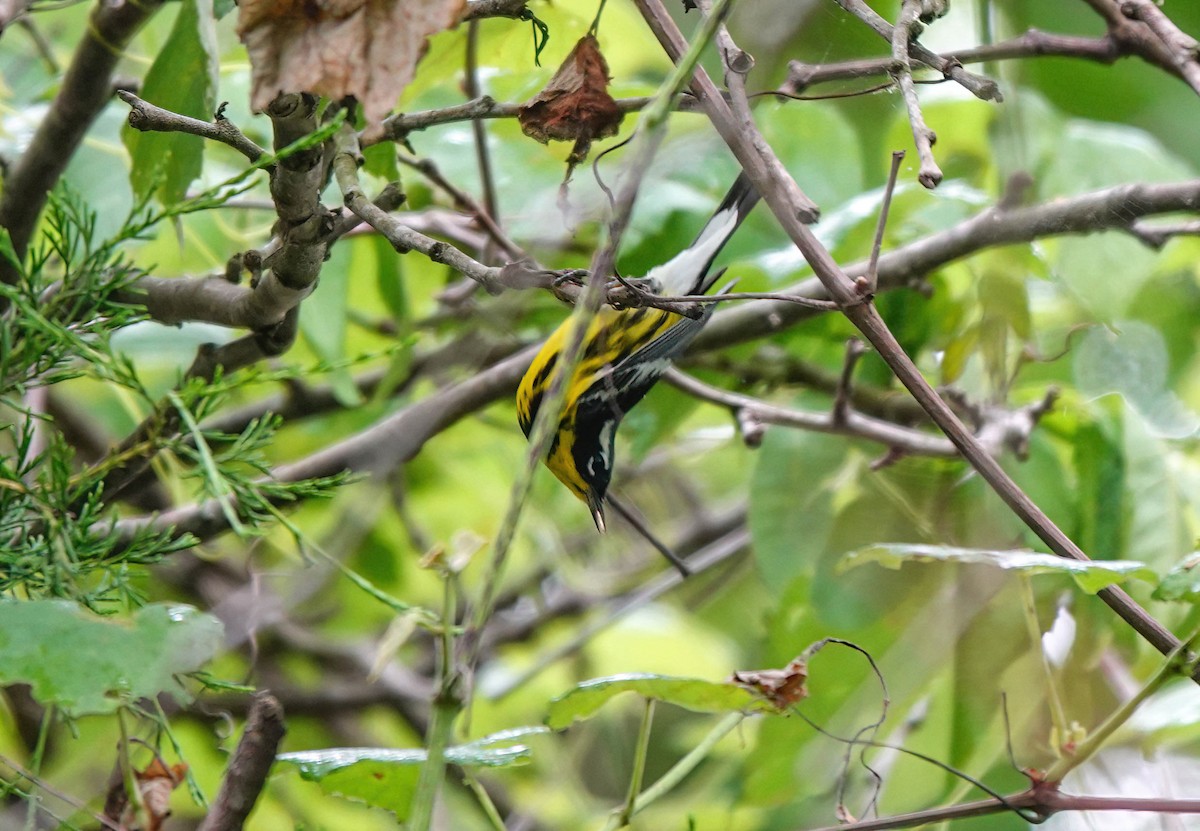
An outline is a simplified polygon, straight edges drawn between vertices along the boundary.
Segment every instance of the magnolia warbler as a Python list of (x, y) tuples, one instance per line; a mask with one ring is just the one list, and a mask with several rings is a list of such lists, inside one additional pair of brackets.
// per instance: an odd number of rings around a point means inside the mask
[[(589, 324), (583, 355), (569, 379), (565, 402), (545, 463), (557, 478), (589, 507), (598, 530), (604, 532), (604, 503), (613, 468), (615, 431), (623, 416), (638, 403), (703, 327), (716, 304), (705, 304), (698, 319), (651, 307), (620, 310), (602, 307)], [(707, 292), (722, 272), (708, 273), (714, 259), (760, 197), (743, 172), (691, 246), (667, 262), (652, 269), (644, 280), (660, 296), (698, 295)], [(566, 340), (567, 328), (565, 322), (548, 338), (524, 376), (516, 393), (519, 424), (527, 438), (543, 397), (548, 388)]]

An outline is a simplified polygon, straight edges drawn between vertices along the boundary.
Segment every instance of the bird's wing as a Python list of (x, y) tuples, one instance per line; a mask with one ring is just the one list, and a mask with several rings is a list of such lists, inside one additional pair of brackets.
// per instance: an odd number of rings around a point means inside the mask
[(615, 363), (608, 372), (600, 373), (584, 396), (582, 404), (607, 410), (618, 419), (640, 401), (665, 372), (674, 358), (681, 354), (704, 326), (716, 304), (705, 304), (701, 318), (691, 318), (660, 310), (645, 310), (661, 317), (667, 325), (660, 333), (643, 346)]

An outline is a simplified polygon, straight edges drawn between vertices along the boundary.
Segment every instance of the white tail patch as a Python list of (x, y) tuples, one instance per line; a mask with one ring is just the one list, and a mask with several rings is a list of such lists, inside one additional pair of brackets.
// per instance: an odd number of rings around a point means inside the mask
[(707, 224), (693, 245), (681, 252), (670, 260), (650, 270), (646, 275), (647, 279), (654, 280), (660, 294), (667, 296), (680, 296), (694, 293), (699, 286), (709, 263), (726, 242), (738, 225), (738, 210), (735, 204), (715, 215)]

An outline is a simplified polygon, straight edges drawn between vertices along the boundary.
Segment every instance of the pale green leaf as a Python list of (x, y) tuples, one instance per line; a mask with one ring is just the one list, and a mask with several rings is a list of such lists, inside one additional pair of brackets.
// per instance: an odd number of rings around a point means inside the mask
[(21, 260), (16, 253), (11, 240), (11, 236), (7, 228), (0, 227), (0, 257), (19, 270), (22, 268)]
[(1085, 333), (1074, 356), (1073, 368), (1078, 389), (1086, 395), (1097, 397), (1112, 393), (1119, 394), (1137, 410), (1155, 434), (1169, 438), (1182, 438), (1194, 434), (1200, 426), (1200, 419), (1168, 386), (1169, 359), (1165, 340), (1160, 332), (1142, 321), (1119, 321), (1112, 329), (1092, 328)]
[(775, 592), (783, 592), (797, 575), (811, 570), (827, 540), (834, 516), (832, 481), (846, 463), (846, 444), (823, 435), (773, 428), (767, 432), (756, 458), (750, 493), (748, 522), (754, 544), (753, 551), (756, 563), (766, 585)]
[[(216, 84), (217, 48), (212, 4), (197, 0), (183, 0), (171, 34), (147, 73), (139, 94), (144, 100), (175, 113), (206, 120), (212, 116)], [(139, 201), (155, 193), (163, 204), (174, 204), (184, 199), (189, 185), (201, 175), (204, 138), (175, 131), (143, 132), (128, 127), (123, 130), (123, 139), (131, 157), (130, 183)]]
[(1200, 599), (1200, 550), (1193, 553), (1175, 566), (1167, 573), (1153, 593), (1153, 598), (1161, 600), (1181, 600), (1193, 603)]
[[(402, 821), (407, 818), (422, 766), (428, 757), (425, 749), (351, 748), (333, 748), (281, 754), (277, 761), (296, 766), (302, 778), (319, 783), (326, 792), (362, 802), (391, 811)], [(485, 768), (504, 768), (527, 763), (532, 753), (526, 745), (509, 743), (518, 739), (547, 732), (547, 728), (535, 726), (508, 730), (463, 745), (447, 748), (446, 762), (464, 767)]]
[(351, 285), (352, 276), (374, 268), (375, 264), (371, 247), (367, 245), (340, 245), (333, 249), (329, 262), (322, 270), (320, 282), (314, 295), (300, 306), (300, 330), (306, 342), (323, 362), (336, 365), (330, 373), (332, 392), (340, 404), (349, 408), (362, 403), (363, 399), (355, 384), (349, 367), (337, 366), (345, 361)]
[(1083, 562), (1026, 550), (995, 550), (963, 548), (948, 546), (910, 544), (879, 544), (865, 547), (849, 553), (840, 564), (841, 571), (869, 563), (875, 563), (889, 568), (897, 569), (906, 562), (944, 562), (988, 565), (1031, 575), (1052, 573), (1069, 574), (1083, 590), (1093, 594), (1107, 586), (1135, 579), (1154, 582), (1157, 578), (1155, 572), (1144, 563), (1124, 560)]
[(399, 166), (396, 153), (396, 146), (391, 142), (380, 142), (363, 149), (362, 153), (364, 162), (363, 169), (366, 173), (376, 176), (388, 182), (394, 182), (400, 179)]
[(1126, 465), (1126, 500), (1129, 510), (1126, 556), (1143, 560), (1165, 570), (1181, 561), (1196, 548), (1195, 534), (1191, 521), (1189, 498), (1195, 484), (1184, 474), (1185, 466), (1176, 445), (1153, 434), (1149, 424), (1136, 413), (1126, 408), (1123, 426), (1123, 453)]
[(74, 715), (112, 712), (123, 704), (141, 698), (151, 698), (165, 691), (182, 698), (185, 692), (175, 676), (202, 668), (216, 653), (222, 642), (222, 624), (215, 618), (187, 606), (158, 604), (141, 608), (130, 618), (102, 618), (62, 599), (0, 602), (0, 683), (29, 683), (34, 697), (43, 704), (53, 704)]
[(619, 675), (591, 680), (581, 684), (551, 702), (546, 721), (552, 729), (564, 729), (575, 721), (590, 718), (613, 697), (629, 692), (697, 712), (712, 713), (737, 712), (778, 712), (775, 708), (759, 694), (732, 682), (714, 682), (698, 679), (646, 674)]

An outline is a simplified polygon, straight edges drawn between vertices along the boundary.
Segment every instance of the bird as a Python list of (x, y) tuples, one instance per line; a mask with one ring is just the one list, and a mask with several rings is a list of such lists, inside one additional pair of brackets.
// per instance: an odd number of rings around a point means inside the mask
[[(598, 531), (605, 532), (604, 506), (613, 470), (616, 429), (625, 415), (643, 398), (706, 324), (716, 304), (705, 304), (697, 318), (649, 306), (624, 309), (602, 307), (589, 323), (583, 354), (568, 382), (566, 396), (545, 461), (551, 472), (589, 508)], [(643, 283), (659, 296), (687, 296), (707, 293), (725, 270), (710, 273), (712, 262), (760, 198), (758, 193), (743, 171), (691, 245), (645, 275)], [(516, 400), (519, 425), (527, 438), (567, 341), (568, 324), (565, 320), (546, 340), (520, 382)]]

